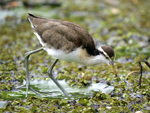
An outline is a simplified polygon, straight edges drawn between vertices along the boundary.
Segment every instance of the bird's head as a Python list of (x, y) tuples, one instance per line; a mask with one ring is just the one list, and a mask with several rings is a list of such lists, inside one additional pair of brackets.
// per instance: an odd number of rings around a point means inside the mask
[(97, 49), (102, 53), (102, 54), (104, 57), (105, 61), (104, 62), (109, 65), (110, 65), (116, 77), (117, 77), (117, 75), (114, 65), (115, 53), (113, 49), (111, 47), (107, 46), (103, 46)]

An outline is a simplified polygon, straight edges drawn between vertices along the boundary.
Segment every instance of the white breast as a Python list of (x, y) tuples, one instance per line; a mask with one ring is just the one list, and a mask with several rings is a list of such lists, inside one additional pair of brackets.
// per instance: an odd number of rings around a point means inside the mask
[(106, 59), (103, 55), (91, 56), (87, 54), (86, 50), (84, 50), (80, 48), (75, 49), (73, 52), (68, 53), (61, 50), (58, 50), (51, 48), (52, 49), (44, 48), (47, 52), (48, 54), (57, 59), (59, 59), (65, 61), (74, 62), (84, 65), (89, 66), (101, 64), (106, 63), (108, 63)]
[(48, 54), (57, 59), (63, 60), (64, 61), (75, 62), (80, 63), (80, 59), (81, 60), (78, 56), (79, 56), (79, 49), (76, 49), (75, 51), (68, 53), (64, 51), (60, 50), (57, 50), (53, 48), (48, 49), (50, 48), (44, 48), (47, 52)]

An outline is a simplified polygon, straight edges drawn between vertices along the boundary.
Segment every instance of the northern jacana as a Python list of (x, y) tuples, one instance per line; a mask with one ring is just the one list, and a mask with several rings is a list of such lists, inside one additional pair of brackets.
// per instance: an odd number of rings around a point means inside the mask
[(54, 63), (52, 65), (48, 70), (49, 77), (51, 78), (66, 96), (68, 96), (68, 94), (65, 90), (57, 81), (53, 76), (52, 74), (52, 70), (58, 60), (62, 60), (71, 62), (75, 62), (86, 66), (90, 66), (100, 64), (106, 63), (106, 64), (110, 65), (113, 70), (114, 73), (117, 77), (117, 74), (114, 67), (114, 63), (115, 53), (113, 49), (111, 47), (107, 46), (103, 46), (97, 49), (94, 42), (92, 37), (85, 29), (78, 25), (74, 23), (66, 21), (51, 19), (35, 16), (32, 14), (28, 14), (28, 19), (34, 31), (35, 36), (36, 35), (42, 46), (42, 48), (33, 51), (27, 52), (25, 57), (26, 73), (26, 96), (27, 98), (28, 89), (30, 89), (36, 93), (39, 94), (37, 91), (30, 87), (29, 77), (28, 64), (28, 59), (31, 54), (44, 50), (50, 55), (56, 59)]

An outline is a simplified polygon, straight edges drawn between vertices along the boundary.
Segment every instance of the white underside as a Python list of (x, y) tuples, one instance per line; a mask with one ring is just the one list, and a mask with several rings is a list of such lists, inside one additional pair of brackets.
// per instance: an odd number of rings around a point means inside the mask
[(107, 61), (103, 55), (93, 56), (85, 56), (84, 52), (82, 51), (85, 51), (80, 48), (78, 48), (72, 52), (68, 53), (65, 52), (61, 50), (57, 50), (52, 48), (53, 49), (45, 48), (43, 49), (46, 50), (48, 54), (55, 58), (55, 59), (59, 59), (64, 61), (75, 62), (83, 65), (90, 66), (100, 64), (107, 63), (108, 65), (109, 61), (108, 63)]
[[(82, 48), (77, 48), (73, 51), (69, 53), (66, 52), (68, 51), (57, 50), (53, 48), (48, 48), (46, 43), (43, 42), (41, 38), (38, 34), (39, 33), (34, 32), (34, 33), (37, 37), (39, 41), (43, 47), (43, 49), (47, 51), (47, 53), (56, 59), (59, 59), (65, 61), (74, 62), (84, 65), (88, 65), (86, 66), (101, 64), (105, 63), (109, 64), (109, 61), (107, 60), (106, 59), (103, 55), (91, 56), (88, 55), (86, 51), (87, 50), (80, 49)], [(34, 27), (31, 21), (30, 20), (29, 18), (30, 24), (31, 22), (31, 26), (34, 30)]]

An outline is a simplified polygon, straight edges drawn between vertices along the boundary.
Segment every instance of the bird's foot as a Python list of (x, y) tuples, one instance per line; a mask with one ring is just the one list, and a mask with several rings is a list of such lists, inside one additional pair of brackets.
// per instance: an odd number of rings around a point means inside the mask
[[(46, 92), (44, 92), (36, 90), (29, 86), (28, 89), (29, 89), (38, 95), (42, 97), (44, 97), (46, 95), (52, 95), (52, 93), (58, 93), (58, 91)], [(15, 88), (19, 89), (22, 88), (26, 88), (26, 85), (22, 85)], [(69, 95), (65, 95), (65, 96), (70, 97), (72, 96), (68, 94)], [(27, 96), (28, 90), (26, 93), (26, 98)], [(43, 94), (44, 94), (44, 95), (43, 96)]]
[(17, 85), (16, 89), (22, 88), (26, 88), (26, 87), (25, 83), (24, 85), (18, 86)]

